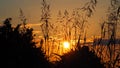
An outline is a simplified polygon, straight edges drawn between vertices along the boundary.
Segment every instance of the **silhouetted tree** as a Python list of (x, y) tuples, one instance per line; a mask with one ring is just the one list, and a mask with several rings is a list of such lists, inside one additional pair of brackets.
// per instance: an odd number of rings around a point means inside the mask
[(35, 43), (33, 40), (34, 38), (33, 31), (32, 33), (33, 29), (31, 28), (27, 28), (29, 27), (24, 28), (24, 31), (23, 31), (20, 29), (24, 27), (21, 27), (21, 24), (17, 25), (18, 26), (14, 28), (11, 26), (11, 22), (12, 18), (7, 18), (4, 22), (4, 27), (3, 25), (0, 29), (0, 44), (1, 46), (5, 46), (5, 49), (6, 47), (8, 51), (7, 56), (7, 61), (8, 59), (7, 64), (8, 68), (39, 68), (43, 67), (44, 68), (48, 68), (50, 67), (49, 64), (48, 60), (46, 58), (44, 53), (43, 52), (41, 48), (36, 48)]

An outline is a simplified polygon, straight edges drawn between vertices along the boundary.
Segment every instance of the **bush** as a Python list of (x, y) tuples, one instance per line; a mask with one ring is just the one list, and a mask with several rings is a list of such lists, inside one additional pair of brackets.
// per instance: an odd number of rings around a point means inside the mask
[(103, 64), (100, 62), (100, 58), (97, 57), (94, 52), (88, 50), (90, 49), (86, 46), (84, 46), (78, 50), (72, 51), (72, 50), (68, 53), (67, 53), (62, 56), (61, 55), (61, 59), (60, 62), (57, 63), (56, 68), (104, 68)]

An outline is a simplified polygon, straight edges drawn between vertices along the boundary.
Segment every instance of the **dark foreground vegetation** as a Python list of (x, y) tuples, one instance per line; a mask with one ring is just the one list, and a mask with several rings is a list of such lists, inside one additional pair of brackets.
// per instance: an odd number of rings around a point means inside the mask
[(61, 59), (57, 64), (57, 67), (55, 68), (106, 68), (104, 66), (100, 61), (101, 59), (96, 56), (98, 55), (95, 55), (95, 52), (89, 51), (89, 50), (88, 46), (85, 46), (81, 47), (81, 48), (74, 51), (72, 50), (68, 53), (67, 53), (62, 56), (61, 57), (60, 55)]
[(22, 24), (20, 24), (13, 28), (10, 21), (12, 20), (12, 18), (8, 18), (4, 21), (3, 26), (0, 27), (0, 45), (5, 47), (8, 51), (7, 56), (7, 64), (8, 68), (52, 68), (50, 67), (55, 68), (104, 68), (103, 64), (100, 62), (100, 58), (97, 57), (94, 52), (88, 50), (90, 49), (86, 46), (79, 48), (81, 47), (77, 47), (80, 49), (77, 49), (74, 51), (71, 50), (71, 51), (67, 53), (62, 56), (58, 56), (62, 59), (60, 61), (55, 63), (56, 64), (53, 64), (47, 60), (47, 59), (41, 47), (37, 48), (36, 48), (35, 44), (37, 44), (33, 41), (34, 37), (33, 32), (32, 34), (33, 29), (31, 28), (26, 27), (22, 27)]
[(1, 27), (0, 28), (0, 45), (6, 47), (4, 48), (8, 50), (7, 53), (8, 51), (7, 56), (7, 64), (8, 68), (42, 68), (40, 67), (45, 68), (50, 68), (49, 63), (45, 57), (45, 55), (41, 49), (42, 48), (36, 48), (35, 46), (35, 42), (33, 41), (34, 37), (33, 32), (32, 34), (33, 29), (32, 28), (22, 27), (21, 27), (22, 25), (21, 24), (17, 25), (14, 29), (12, 26), (10, 22), (12, 20), (11, 18), (7, 18), (4, 22), (3, 26)]

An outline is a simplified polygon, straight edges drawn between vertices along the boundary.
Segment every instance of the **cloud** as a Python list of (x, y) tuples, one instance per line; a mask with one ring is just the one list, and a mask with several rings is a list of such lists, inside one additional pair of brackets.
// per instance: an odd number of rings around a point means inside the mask
[(36, 34), (40, 34), (42, 32), (40, 31), (34, 30), (33, 33)]
[(32, 27), (43, 25), (40, 23), (32, 24), (31, 22), (31, 24), (27, 24), (27, 26)]

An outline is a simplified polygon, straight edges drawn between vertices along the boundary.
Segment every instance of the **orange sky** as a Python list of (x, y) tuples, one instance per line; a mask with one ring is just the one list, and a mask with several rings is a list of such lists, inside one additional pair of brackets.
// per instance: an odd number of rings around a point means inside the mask
[[(15, 25), (19, 23), (20, 23), (19, 18), (19, 8), (23, 8), (22, 9), (28, 21), (28, 24), (36, 30), (36, 32), (39, 32), (40, 28), (39, 27), (40, 19), (41, 11), (40, 7), (41, 9), (41, 1), (43, 0), (0, 0), (0, 22), (2, 22), (5, 18), (10, 17), (14, 18), (13, 19), (12, 23)], [(106, 19), (105, 18), (108, 6), (109, 6), (110, 0), (98, 0), (98, 5), (97, 3), (96, 11), (95, 11), (93, 16), (89, 19), (91, 20), (87, 20), (89, 21), (89, 25), (90, 25), (87, 31), (88, 37), (90, 37), (94, 35), (100, 35), (100, 27), (99, 23), (103, 21), (102, 20)], [(69, 11), (71, 14), (71, 11), (75, 8), (79, 8), (83, 6), (86, 2), (91, 1), (89, 0), (46, 0), (49, 1), (51, 4), (51, 11), (52, 17), (51, 15), (53, 22), (56, 18), (56, 16), (59, 10), (61, 10), (63, 13), (65, 9)]]

